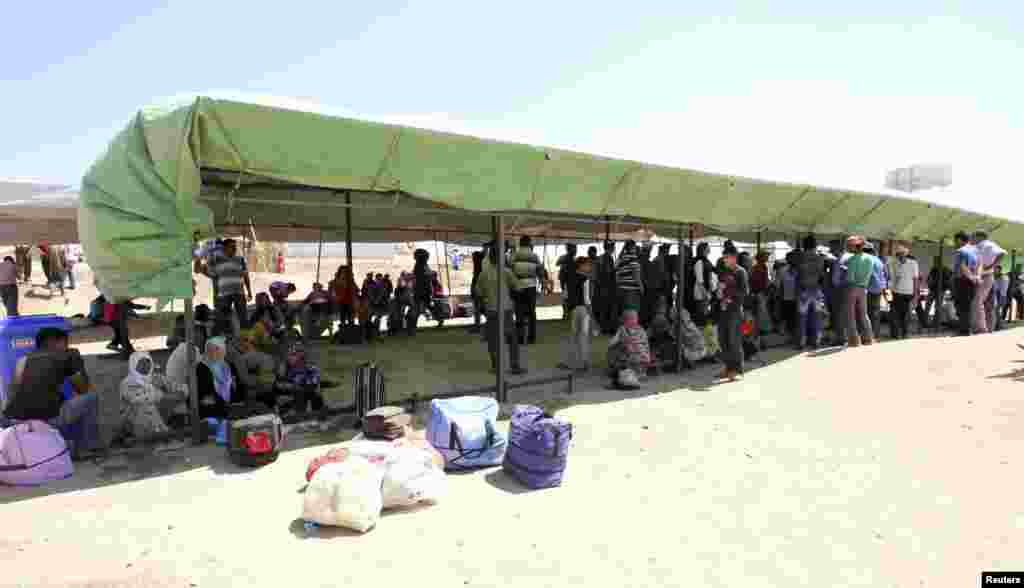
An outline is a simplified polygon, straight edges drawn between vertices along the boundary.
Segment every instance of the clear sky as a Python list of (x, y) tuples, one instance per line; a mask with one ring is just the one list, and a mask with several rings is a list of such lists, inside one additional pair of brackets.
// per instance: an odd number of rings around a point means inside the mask
[(1024, 204), (1018, 179), (1024, 124), (1024, 3), (932, 0), (647, 2), (393, 2), (249, 2), (177, 0), (166, 3), (9, 2), (0, 34), (0, 89), (5, 113), (0, 142), (0, 175), (56, 180), (75, 185), (109, 139), (140, 106), (169, 95), (210, 89), (304, 98), (354, 113), (446, 129), (746, 176), (871, 189), (881, 188), (886, 169), (919, 162), (952, 162), (955, 191), (948, 203), (1024, 220)]

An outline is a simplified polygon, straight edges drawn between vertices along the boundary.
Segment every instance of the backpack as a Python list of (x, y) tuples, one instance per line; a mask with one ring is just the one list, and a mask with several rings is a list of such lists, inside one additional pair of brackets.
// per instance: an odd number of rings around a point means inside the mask
[(263, 466), (276, 461), (284, 441), (283, 425), (281, 419), (262, 403), (234, 406), (229, 410), (225, 434), (229, 459), (235, 464), (247, 467)]
[(572, 424), (544, 413), (541, 408), (530, 405), (520, 405), (514, 407), (509, 432), (508, 446), (503, 463), (503, 470), (531, 489), (538, 489), (560, 486), (567, 463), (567, 456), (572, 435)]
[(373, 363), (364, 363), (353, 369), (353, 395), (355, 403), (356, 417), (360, 424), (368, 413), (387, 404), (384, 376), (382, 371)]
[(16, 424), (0, 431), (0, 483), (18, 486), (31, 486), (71, 477), (73, 473), (73, 467), (68, 446), (61, 434), (47, 423), (37, 420), (28, 420)]
[(466, 396), (449, 399), (436, 399), (431, 401), (431, 411), (426, 433), (427, 439), (444, 457), (447, 470), (461, 470), (501, 465), (506, 451), (506, 437), (496, 430), (496, 421), (499, 410), (498, 402), (490, 397)]

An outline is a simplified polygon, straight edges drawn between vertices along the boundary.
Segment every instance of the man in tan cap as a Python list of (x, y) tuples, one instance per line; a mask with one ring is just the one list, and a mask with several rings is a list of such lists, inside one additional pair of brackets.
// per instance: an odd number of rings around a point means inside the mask
[(890, 315), (890, 330), (893, 339), (905, 339), (908, 335), (908, 319), (911, 309), (916, 307), (919, 299), (921, 277), (917, 261), (909, 257), (909, 249), (906, 243), (898, 242), (894, 248), (894, 257), (889, 260), (890, 285), (893, 295), (892, 307)]

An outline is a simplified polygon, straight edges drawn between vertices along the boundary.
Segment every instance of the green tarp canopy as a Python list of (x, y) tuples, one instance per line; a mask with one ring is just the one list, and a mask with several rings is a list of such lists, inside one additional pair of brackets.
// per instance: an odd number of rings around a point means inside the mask
[(1005, 248), (1024, 246), (1024, 224), (912, 199), (893, 192), (872, 193), (763, 181), (600, 157), (564, 150), (510, 143), (298, 110), (273, 105), (201, 96), (141, 109), (87, 172), (82, 183), (78, 222), (80, 240), (102, 291), (117, 298), (139, 297), (180, 298), (191, 296), (191, 244), (194, 231), (206, 236), (235, 227), (255, 227), (262, 240), (337, 240), (346, 234), (346, 210), (350, 210), (353, 241), (488, 240), (492, 214), (503, 213), (510, 235), (529, 234), (556, 239), (601, 239), (608, 222), (616, 234), (638, 229), (674, 238), (694, 223), (718, 233), (751, 240), (760, 231), (766, 240), (811, 232), (823, 235), (861, 233), (874, 238), (938, 241), (963, 228), (987, 228)]

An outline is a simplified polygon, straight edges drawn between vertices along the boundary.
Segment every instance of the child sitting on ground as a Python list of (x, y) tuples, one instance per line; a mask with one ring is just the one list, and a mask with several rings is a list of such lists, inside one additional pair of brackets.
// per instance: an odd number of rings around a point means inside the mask
[(304, 347), (295, 343), (288, 351), (285, 362), (280, 366), (273, 388), (274, 396), (291, 396), (293, 401), (286, 413), (304, 413), (308, 410), (317, 411), (323, 410), (325, 406), (320, 390), (321, 384), (319, 367), (307, 361)]

